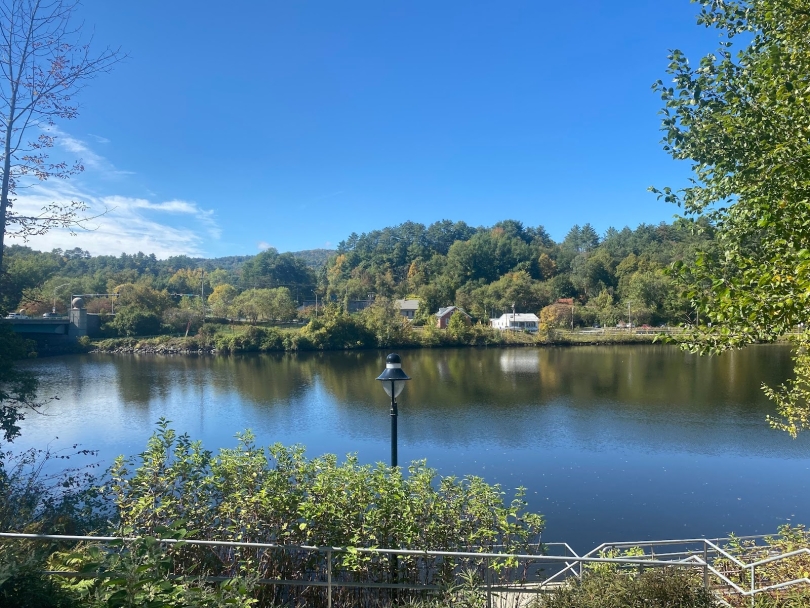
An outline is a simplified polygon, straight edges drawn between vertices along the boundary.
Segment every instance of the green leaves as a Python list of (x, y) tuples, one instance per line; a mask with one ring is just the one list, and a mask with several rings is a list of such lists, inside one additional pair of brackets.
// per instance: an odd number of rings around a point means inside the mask
[[(693, 161), (694, 180), (676, 194), (669, 189), (653, 190), (664, 200), (681, 204), (687, 214), (704, 218), (717, 227), (715, 244), (683, 265), (673, 266), (672, 273), (695, 312), (685, 347), (695, 352), (715, 353), (757, 342), (771, 342), (805, 322), (810, 290), (810, 268), (807, 263), (810, 240), (807, 201), (810, 196), (810, 144), (807, 135), (810, 124), (810, 38), (810, 3), (806, 0), (742, 0), (719, 3), (712, 0), (699, 0), (703, 6), (699, 23), (720, 30), (723, 38), (719, 52), (705, 56), (694, 70), (681, 51), (672, 51), (668, 68), (675, 85), (668, 89), (660, 80), (654, 87), (664, 99), (663, 146), (676, 159)], [(800, 412), (810, 406), (798, 384), (767, 392), (787, 421), (781, 426), (794, 434), (807, 425), (807, 416)], [(732, 38), (744, 31), (753, 34), (747, 46), (734, 56), (729, 52)], [(797, 355), (797, 373), (800, 377), (804, 360)]]
[[(479, 477), (441, 478), (422, 461), (412, 463), (407, 472), (382, 465), (361, 465), (353, 454), (340, 464), (333, 454), (307, 460), (302, 446), (285, 447), (277, 444), (265, 449), (257, 447), (250, 432), (238, 437), (237, 447), (212, 454), (185, 436), (177, 436), (163, 419), (144, 452), (129, 460), (119, 459), (111, 471), (111, 491), (117, 504), (122, 532), (145, 537), (138, 546), (147, 553), (160, 544), (158, 538), (193, 538), (286, 544), (348, 547), (348, 552), (334, 555), (340, 573), (379, 582), (390, 576), (388, 559), (357, 551), (352, 547), (381, 547), (483, 551), (502, 545), (504, 550), (525, 553), (537, 551), (537, 541), (544, 524), (542, 516), (526, 511), (525, 490), (519, 488), (512, 503), (505, 506), (501, 487), (489, 485)], [(161, 565), (177, 575), (206, 574), (231, 577), (292, 578), (324, 566), (325, 555), (276, 550), (260, 551), (179, 544), (171, 546), (171, 563)], [(416, 558), (402, 557), (399, 561), (400, 582), (419, 575), (421, 564)], [(448, 560), (432, 575), (450, 581), (453, 576), (452, 564)], [(504, 562), (499, 568), (515, 566)]]

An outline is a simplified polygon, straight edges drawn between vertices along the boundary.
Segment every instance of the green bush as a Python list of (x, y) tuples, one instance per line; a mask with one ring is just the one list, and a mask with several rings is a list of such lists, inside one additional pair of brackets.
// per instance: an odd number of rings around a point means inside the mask
[(312, 320), (300, 332), (316, 350), (339, 350), (357, 348), (371, 348), (377, 345), (376, 335), (364, 325), (360, 317), (346, 314), (338, 314), (331, 317), (320, 317)]
[(540, 598), (533, 604), (531, 608), (714, 608), (717, 604), (712, 594), (702, 586), (702, 574), (695, 571), (676, 568), (650, 569), (639, 574), (608, 570), (590, 571), (586, 572), (582, 579), (571, 579), (563, 586)]
[(161, 317), (156, 313), (135, 306), (131, 306), (120, 309), (116, 314), (114, 320), (109, 324), (115, 328), (119, 335), (124, 336), (155, 335), (161, 332)]
[[(0, 528), (4, 531), (50, 534), (83, 534), (104, 524), (107, 513), (92, 486), (94, 481), (89, 468), (75, 468), (52, 474), (47, 472), (55, 465), (53, 461), (84, 456), (95, 456), (94, 452), (79, 450), (72, 452), (53, 452), (49, 450), (30, 449), (16, 454), (0, 453)], [(66, 593), (47, 576), (40, 574), (45, 569), (48, 556), (57, 547), (46, 543), (15, 540), (5, 540), (0, 543), (0, 608), (65, 608), (78, 605), (71, 594)]]
[[(341, 464), (333, 454), (307, 460), (302, 447), (272, 446), (266, 450), (256, 446), (250, 433), (240, 437), (238, 447), (213, 454), (184, 435), (177, 437), (163, 419), (144, 452), (130, 459), (118, 458), (111, 469), (108, 493), (118, 509), (120, 530), (139, 536), (155, 536), (179, 522), (194, 533), (195, 538), (314, 546), (440, 548), (452, 551), (500, 550), (519, 553), (537, 552), (543, 517), (526, 511), (523, 489), (510, 504), (505, 504), (499, 485), (491, 486), (478, 477), (440, 478), (422, 462), (412, 463), (407, 473), (381, 465), (360, 465), (352, 455)], [(323, 555), (282, 551), (257, 557), (256, 552), (188, 546), (174, 557), (173, 574), (194, 575), (202, 570), (224, 577), (294, 578), (301, 573), (323, 568)], [(389, 560), (355, 552), (335, 554), (335, 579), (381, 582), (392, 580)], [(435, 561), (425, 558), (401, 557), (396, 574), (400, 582), (424, 580), (426, 569), (434, 583), (452, 583), (457, 564), (451, 560)], [(518, 565), (505, 560), (492, 566), (506, 576)], [(278, 593), (300, 593), (286, 588)]]

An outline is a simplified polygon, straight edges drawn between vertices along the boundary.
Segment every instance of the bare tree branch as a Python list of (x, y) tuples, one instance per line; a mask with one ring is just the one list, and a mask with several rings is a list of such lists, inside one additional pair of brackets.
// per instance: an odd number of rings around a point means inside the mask
[(39, 214), (19, 215), (12, 211), (15, 192), (31, 177), (41, 181), (53, 178), (66, 179), (84, 170), (81, 163), (50, 162), (46, 150), (54, 146), (55, 138), (44, 130), (55, 125), (57, 120), (68, 120), (77, 117), (78, 107), (72, 99), (91, 80), (100, 74), (108, 72), (126, 56), (120, 50), (107, 47), (98, 54), (92, 55), (89, 42), (82, 42), (83, 23), (72, 25), (78, 0), (0, 0), (0, 147), (0, 229), (0, 269), (3, 261), (3, 246), (6, 235), (26, 237), (45, 233), (54, 228), (87, 229), (87, 222), (100, 216), (86, 216), (88, 207), (84, 202), (52, 203), (45, 206)]

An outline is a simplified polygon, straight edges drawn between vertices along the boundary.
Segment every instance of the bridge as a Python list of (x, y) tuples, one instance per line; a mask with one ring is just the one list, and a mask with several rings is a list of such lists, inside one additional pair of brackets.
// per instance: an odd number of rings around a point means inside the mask
[(39, 338), (60, 337), (76, 340), (83, 336), (93, 336), (98, 334), (100, 330), (100, 319), (98, 314), (88, 314), (84, 306), (83, 298), (75, 297), (72, 302), (68, 315), (64, 317), (30, 318), (15, 318), (5, 319), (1, 321), (11, 325), (14, 332), (21, 334), (34, 339)]
[(62, 335), (67, 336), (71, 335), (70, 328), (71, 325), (69, 317), (64, 317), (60, 318), (22, 318), (4, 319), (4, 322), (9, 323), (16, 333), (25, 334), (58, 335)]

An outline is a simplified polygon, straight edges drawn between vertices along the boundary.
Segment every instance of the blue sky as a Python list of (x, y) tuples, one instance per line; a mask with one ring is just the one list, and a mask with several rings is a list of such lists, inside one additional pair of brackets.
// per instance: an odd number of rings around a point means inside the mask
[(86, 172), (68, 182), (49, 182), (20, 202), (20, 206), (80, 197), (94, 208), (111, 210), (92, 224), (98, 229), (72, 237), (58, 231), (29, 241), (37, 249), (80, 246), (96, 254), (144, 251), (161, 257), (181, 253), (209, 256), (253, 254), (270, 245), (282, 251), (334, 246), (348, 235), (412, 220), (427, 223), (446, 218), (481, 226), (512, 217), (532, 226), (541, 224), (558, 240), (576, 223), (590, 222), (596, 230), (670, 220), (677, 210), (646, 191), (649, 185), (684, 185), (689, 166), (673, 162), (661, 149), (658, 111), (662, 103), (649, 86), (665, 76), (667, 49), (678, 47), (694, 58), (716, 47), (717, 33), (695, 26), (697, 7), (686, 0), (584, 0), (573, 2), (451, 0), (233, 1), (227, 2), (84, 0), (80, 14), (97, 47), (120, 45), (130, 56), (115, 71), (92, 82), (80, 95), (81, 116), (58, 125), (58, 154), (85, 160)]

